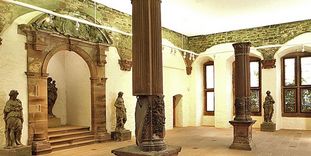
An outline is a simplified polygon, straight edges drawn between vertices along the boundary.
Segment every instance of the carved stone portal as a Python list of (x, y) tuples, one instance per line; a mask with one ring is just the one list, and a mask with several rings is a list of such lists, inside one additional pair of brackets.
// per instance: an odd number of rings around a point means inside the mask
[(108, 43), (97, 43), (86, 41), (56, 33), (48, 30), (40, 30), (30, 25), (19, 25), (19, 33), (25, 34), (27, 43), (26, 42), (27, 58), (27, 71), (26, 73), (28, 81), (28, 113), (29, 121), (28, 125), (29, 130), (28, 139), (28, 144), (32, 145), (32, 150), (33, 154), (51, 153), (51, 147), (48, 138), (48, 99), (47, 95), (48, 93), (47, 80), (48, 76), (47, 69), (48, 64), (53, 55), (59, 52), (70, 51), (74, 52), (83, 58), (83, 59), (87, 64), (90, 70), (91, 96), (91, 131), (95, 136), (95, 140), (99, 142), (112, 139), (111, 138), (106, 129), (106, 105), (105, 92), (106, 88), (105, 67), (105, 57), (106, 59), (105, 51), (109, 45)]

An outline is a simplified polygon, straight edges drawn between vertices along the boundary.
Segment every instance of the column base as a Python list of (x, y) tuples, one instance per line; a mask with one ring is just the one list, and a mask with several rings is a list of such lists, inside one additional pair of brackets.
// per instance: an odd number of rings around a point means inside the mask
[(256, 122), (255, 120), (247, 121), (238, 121), (232, 120), (234, 121), (229, 121), (230, 124), (233, 125), (234, 129), (234, 138), (233, 142), (229, 148), (233, 149), (246, 150), (252, 150), (254, 147), (254, 145), (252, 141), (252, 125)]
[(48, 120), (48, 128), (60, 127), (61, 125), (61, 119), (56, 117), (49, 117)]
[(181, 151), (181, 147), (179, 146), (171, 146), (167, 145), (165, 150), (159, 151), (152, 151), (148, 152), (142, 151), (139, 147), (135, 145), (130, 145), (132, 146), (129, 146), (113, 150), (111, 152), (117, 156), (177, 156), (180, 151)]
[(147, 151), (145, 152), (154, 151), (161, 151), (166, 149), (166, 145), (163, 140), (164, 139), (153, 139), (151, 140), (143, 140), (143, 142), (139, 145), (141, 146), (139, 146), (142, 151)]
[(95, 135), (95, 141), (101, 143), (99, 142), (104, 142), (110, 140), (111, 140), (111, 135), (110, 134), (105, 132), (102, 132)]
[(29, 146), (22, 146), (18, 147), (9, 149), (0, 149), (0, 155), (3, 156), (32, 156), (31, 147)]
[(117, 131), (111, 132), (111, 138), (112, 140), (121, 141), (131, 140), (131, 131), (129, 130), (123, 130), (121, 131)]
[(51, 153), (52, 151), (52, 149), (50, 143), (47, 141), (33, 141), (32, 146), (32, 153), (33, 155), (37, 155)]
[(263, 122), (261, 125), (261, 126), (260, 130), (263, 131), (268, 132), (272, 132), (276, 131), (276, 124), (272, 122)]

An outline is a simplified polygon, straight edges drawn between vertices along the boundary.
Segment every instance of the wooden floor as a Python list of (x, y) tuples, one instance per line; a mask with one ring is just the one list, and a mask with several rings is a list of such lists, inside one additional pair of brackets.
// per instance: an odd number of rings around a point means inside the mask
[[(182, 146), (182, 150), (179, 156), (311, 156), (311, 131), (289, 130), (282, 130), (275, 132), (262, 132), (257, 129), (253, 129), (253, 139), (256, 146), (254, 150), (248, 151), (233, 150), (228, 148), (232, 142), (232, 129), (220, 129), (209, 127), (188, 127), (186, 128), (175, 128), (172, 130), (167, 131), (165, 140), (167, 144)], [(113, 156), (110, 150), (117, 148), (135, 144), (135, 140), (133, 138), (131, 141), (117, 142), (109, 142), (98, 144), (87, 145), (82, 147), (59, 151), (46, 155), (48, 156), (68, 156), (72, 155), (77, 156)]]

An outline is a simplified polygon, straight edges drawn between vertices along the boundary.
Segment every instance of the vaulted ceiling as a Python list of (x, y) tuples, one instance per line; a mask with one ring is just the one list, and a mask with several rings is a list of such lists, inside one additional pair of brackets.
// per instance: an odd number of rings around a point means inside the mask
[[(183, 34), (190, 36), (209, 34), (234, 30), (256, 27), (302, 20), (311, 19), (311, 0), (162, 0), (162, 26)], [(131, 14), (131, 0), (93, 0), (95, 1), (129, 14)]]

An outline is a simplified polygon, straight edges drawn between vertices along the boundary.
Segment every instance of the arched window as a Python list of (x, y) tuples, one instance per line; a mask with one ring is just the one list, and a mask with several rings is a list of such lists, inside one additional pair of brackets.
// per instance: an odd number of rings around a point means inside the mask
[(204, 115), (214, 115), (215, 103), (214, 84), (214, 62), (212, 61), (208, 61), (210, 62), (206, 62), (203, 66), (203, 72), (204, 76), (203, 80), (204, 80), (203, 84), (204, 96)]
[[(250, 97), (251, 111), (251, 115), (257, 116), (261, 116), (262, 107), (261, 90), (261, 68), (260, 59), (255, 57), (250, 57)], [(234, 82), (236, 77), (235, 76), (235, 62), (233, 62), (233, 77), (232, 81), (233, 85), (233, 94), (234, 98), (233, 98), (235, 101), (235, 87), (236, 87)], [(234, 108), (233, 110), (235, 110)]]
[(311, 117), (311, 53), (305, 52), (298, 52), (296, 53), (292, 53), (285, 55), (282, 59), (282, 112), (283, 110), (282, 116), (295, 117), (299, 116), (302, 117)]

